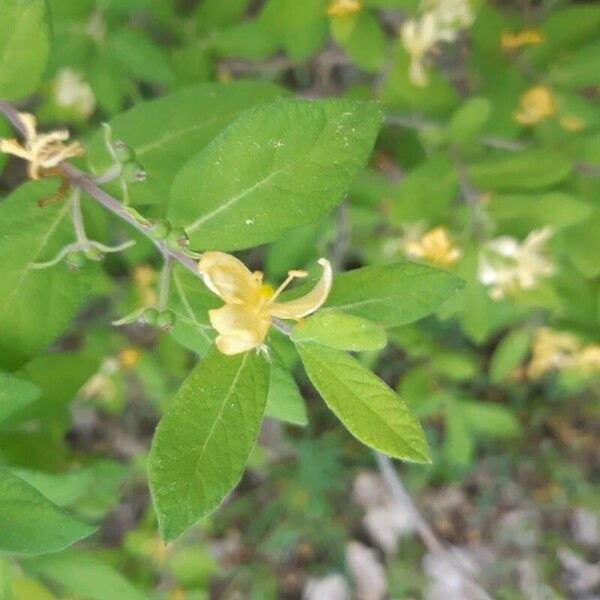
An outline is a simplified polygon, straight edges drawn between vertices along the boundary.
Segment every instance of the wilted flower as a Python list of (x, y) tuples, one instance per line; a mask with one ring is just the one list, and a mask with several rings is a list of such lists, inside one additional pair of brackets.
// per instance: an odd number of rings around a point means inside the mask
[(425, 0), (422, 4), (422, 16), (417, 19), (409, 19), (403, 23), (400, 34), (403, 45), (410, 57), (409, 78), (415, 86), (424, 87), (429, 83), (425, 67), (426, 54), (439, 42), (450, 42), (456, 40), (460, 30), (471, 25), (474, 20), (474, 14), (469, 0)]
[(524, 29), (517, 33), (513, 33), (506, 31), (502, 32), (501, 37), (501, 47), (503, 51), (512, 51), (524, 46), (538, 44), (544, 41), (544, 37), (541, 31), (534, 29)]
[(423, 16), (420, 20), (410, 19), (403, 23), (401, 30), (401, 39), (404, 46), (410, 57), (409, 76), (412, 83), (417, 86), (423, 87), (429, 84), (424, 61), (427, 52), (431, 50), (438, 40), (435, 17), (430, 13)]
[(535, 124), (555, 114), (556, 112), (556, 107), (552, 92), (547, 86), (535, 86), (526, 91), (521, 97), (519, 107), (513, 114), (516, 121), (523, 125), (530, 125)]
[(362, 7), (362, 0), (334, 0), (328, 5), (327, 12), (328, 16), (337, 17), (351, 16), (361, 11)]
[(221, 252), (205, 252), (199, 262), (199, 270), (208, 288), (225, 301), (225, 306), (208, 312), (212, 326), (220, 333), (216, 340), (217, 347), (223, 354), (235, 354), (262, 346), (266, 337), (273, 317), (285, 319), (298, 320), (316, 311), (325, 301), (330, 291), (333, 277), (330, 262), (323, 258), (318, 261), (323, 268), (322, 277), (312, 290), (296, 299), (285, 302), (276, 302), (278, 297), (293, 279), (308, 276), (305, 271), (289, 270), (287, 279), (275, 290), (267, 284), (263, 284), (263, 274), (257, 271), (251, 272), (237, 257)]
[(542, 229), (532, 231), (521, 244), (514, 238), (507, 236), (503, 236), (488, 242), (479, 257), (478, 276), (479, 281), (490, 288), (489, 293), (494, 300), (498, 300), (515, 291), (531, 289), (535, 287), (539, 279), (552, 275), (554, 268), (553, 262), (544, 252), (544, 246), (552, 234), (552, 229), (547, 227)]
[(429, 13), (433, 14), (437, 24), (438, 39), (441, 41), (454, 41), (457, 37), (459, 30), (467, 28), (471, 26), (476, 18), (473, 9), (469, 0), (425, 0), (422, 4), (422, 9), (425, 14)]
[(70, 68), (64, 68), (58, 74), (55, 81), (54, 92), (54, 99), (57, 105), (61, 107), (70, 108), (76, 111), (79, 116), (85, 118), (92, 114), (95, 108), (96, 103), (94, 94), (89, 84), (85, 82), (82, 75)]
[(81, 155), (84, 151), (78, 141), (67, 144), (63, 143), (69, 138), (69, 132), (65, 130), (58, 130), (45, 134), (38, 134), (36, 130), (37, 121), (33, 115), (26, 113), (18, 113), (25, 127), (25, 141), (22, 146), (16, 139), (0, 139), (0, 151), (14, 155), (29, 161), (29, 176), (34, 180), (54, 173), (50, 172), (66, 159)]
[(404, 249), (407, 255), (412, 258), (425, 261), (443, 267), (448, 267), (454, 264), (460, 258), (461, 254), (460, 250), (455, 244), (445, 227), (436, 227), (418, 238), (419, 239), (407, 239), (404, 245)]

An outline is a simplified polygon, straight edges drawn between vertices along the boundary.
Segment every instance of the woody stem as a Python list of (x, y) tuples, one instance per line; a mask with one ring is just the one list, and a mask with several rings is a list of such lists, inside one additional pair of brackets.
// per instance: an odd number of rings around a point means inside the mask
[(159, 284), (157, 309), (162, 311), (166, 308), (168, 300), (170, 287), (172, 268), (173, 270), (173, 259), (169, 256), (165, 256), (165, 261), (161, 273)]

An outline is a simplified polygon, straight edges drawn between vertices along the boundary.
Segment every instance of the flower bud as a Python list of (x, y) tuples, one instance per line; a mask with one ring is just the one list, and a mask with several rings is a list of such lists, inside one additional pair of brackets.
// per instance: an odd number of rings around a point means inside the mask
[(85, 262), (85, 256), (80, 252), (73, 251), (68, 253), (65, 260), (67, 265), (70, 269), (75, 270), (80, 268), (84, 266)]
[(189, 238), (185, 230), (181, 227), (174, 227), (169, 233), (167, 237), (167, 244), (170, 249), (177, 251), (189, 246), (190, 242)]
[(149, 325), (153, 325), (153, 326), (157, 325), (158, 321), (159, 315), (160, 314), (158, 310), (154, 308), (147, 308), (142, 315), (142, 320)]
[(121, 175), (127, 183), (136, 183), (145, 181), (146, 177), (146, 173), (141, 165), (138, 162), (134, 161), (132, 162), (128, 162), (122, 165)]
[(86, 258), (93, 261), (97, 262), (103, 260), (104, 256), (103, 252), (97, 248), (93, 246), (89, 246), (83, 250)]
[(136, 157), (135, 150), (126, 144), (122, 141), (117, 141), (114, 145), (114, 152), (117, 159), (121, 164), (130, 163), (134, 161)]
[(157, 324), (159, 327), (165, 331), (170, 331), (176, 320), (176, 317), (173, 311), (167, 309), (163, 311), (158, 315)]
[(164, 240), (170, 234), (171, 230), (171, 226), (170, 222), (164, 219), (157, 219), (152, 222), (149, 228), (149, 234), (153, 239), (160, 240)]

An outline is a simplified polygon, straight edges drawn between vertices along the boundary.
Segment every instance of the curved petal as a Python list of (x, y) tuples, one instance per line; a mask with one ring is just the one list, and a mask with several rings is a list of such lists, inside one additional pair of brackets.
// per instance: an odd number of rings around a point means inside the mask
[(261, 282), (240, 260), (233, 256), (222, 252), (211, 251), (203, 253), (198, 265), (199, 272), (203, 275), (205, 283), (210, 290), (228, 303), (241, 303), (253, 305), (257, 305), (259, 301)]
[(318, 262), (323, 268), (323, 272), (319, 281), (312, 290), (303, 296), (291, 301), (271, 304), (268, 309), (272, 316), (287, 319), (299, 319), (317, 310), (325, 301), (331, 289), (333, 277), (331, 263), (322, 257)]
[(264, 314), (255, 314), (239, 304), (227, 304), (221, 308), (209, 311), (210, 322), (220, 335), (217, 339), (217, 346), (224, 354), (233, 354), (255, 348), (263, 344), (270, 325), (270, 318)]

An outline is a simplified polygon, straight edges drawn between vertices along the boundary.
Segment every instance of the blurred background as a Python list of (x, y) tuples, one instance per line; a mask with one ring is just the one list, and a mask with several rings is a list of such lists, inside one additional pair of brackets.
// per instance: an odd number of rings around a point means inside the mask
[[(219, 511), (167, 546), (160, 541), (146, 483), (146, 459), (154, 426), (206, 344), (194, 328), (181, 322), (169, 332), (138, 324), (110, 328), (110, 321), (155, 301), (159, 264), (151, 243), (139, 237), (134, 248), (105, 258), (93, 298), (52, 350), (30, 362), (21, 371), (44, 390), (35, 412), (3, 426), (0, 436), (0, 460), (58, 504), (100, 526), (97, 534), (74, 550), (25, 560), (26, 568), (0, 556), (0, 597), (13, 600), (162, 598), (172, 600), (244, 599), (369, 600), (422, 598), (429, 599), (600, 599), (599, 450), (600, 336), (600, 5), (597, 1), (339, 0), (49, 0), (53, 22), (53, 48), (42, 92), (22, 106), (37, 114), (42, 127), (65, 125), (85, 143), (102, 122), (140, 102), (203, 82), (250, 79), (271, 81), (304, 98), (342, 96), (380, 101), (387, 117), (372, 158), (339, 209), (315, 226), (297, 228), (278, 242), (247, 253), (245, 259), (276, 282), (290, 269), (309, 267), (320, 256), (329, 256), (338, 270), (405, 259), (424, 262), (460, 275), (467, 286), (432, 316), (412, 325), (391, 329), (386, 350), (360, 356), (411, 405), (425, 426), (433, 457), (433, 465), (393, 464), (377, 457), (345, 432), (309, 385), (286, 339), (272, 341), (296, 375), (304, 400), (291, 424), (267, 418), (243, 480)], [(97, 239), (129, 239), (131, 232), (91, 206), (86, 218)], [(0, 154), (0, 197), (25, 178), (25, 166)], [(151, 216), (156, 208), (139, 203), (139, 210)], [(0, 135), (9, 136), (8, 124), (0, 120)]]

